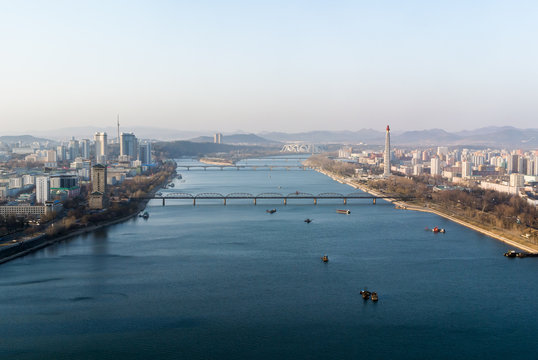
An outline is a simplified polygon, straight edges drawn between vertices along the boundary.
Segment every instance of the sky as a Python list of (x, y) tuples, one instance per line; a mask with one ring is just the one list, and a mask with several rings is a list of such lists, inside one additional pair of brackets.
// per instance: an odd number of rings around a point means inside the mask
[(490, 126), (538, 127), (538, 1), (479, 1), (400, 1), (379, 0), (373, 1), (295, 1), (291, 0), (251, 1), (133, 1), (54, 1), (0, 1), (0, 133), (24, 133), (75, 126), (113, 126), (119, 113), (122, 125), (145, 126), (190, 131), (252, 132), (284, 131), (384, 129), (387, 123), (395, 130), (441, 128), (452, 131)]

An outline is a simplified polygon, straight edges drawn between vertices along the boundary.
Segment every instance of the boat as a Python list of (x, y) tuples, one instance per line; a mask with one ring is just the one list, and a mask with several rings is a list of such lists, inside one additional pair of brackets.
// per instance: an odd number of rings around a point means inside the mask
[(328, 260), (328, 257), (329, 256), (325, 255), (322, 257), (321, 258), (324, 263), (326, 263), (330, 260)]
[(350, 210), (346, 209), (337, 209), (336, 212), (340, 214), (349, 214), (351, 213)]
[(371, 295), (371, 300), (375, 302), (379, 301), (378, 300), (378, 297), (377, 292), (372, 292)]
[(175, 184), (173, 183), (168, 184), (169, 187), (175, 187)]
[(274, 209), (271, 209), (269, 210), (270, 209), (266, 210), (266, 212), (272, 214), (276, 212), (278, 210)]
[(518, 253), (514, 250), (511, 250), (505, 253), (504, 254), (505, 257), (517, 257)]
[(303, 221), (306, 223), (311, 223), (312, 221), (312, 220), (308, 218)]
[(444, 230), (446, 229), (440, 228), (436, 226), (436, 228), (435, 226), (432, 230), (432, 232), (437, 233), (443, 233), (447, 232)]
[(182, 175), (180, 174), (178, 174), (177, 177), (178, 180), (181, 180), (182, 179)]
[(368, 300), (371, 294), (369, 291), (365, 290), (361, 290), (360, 293), (362, 297), (364, 300)]
[(148, 219), (149, 218), (149, 214), (147, 211), (145, 212), (141, 215), (138, 215), (141, 217), (145, 219)]

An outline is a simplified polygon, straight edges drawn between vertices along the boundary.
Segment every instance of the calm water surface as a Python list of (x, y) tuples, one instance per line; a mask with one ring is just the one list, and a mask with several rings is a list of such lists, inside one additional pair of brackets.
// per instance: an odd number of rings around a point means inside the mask
[[(536, 358), (538, 347), (538, 259), (507, 259), (501, 255), (508, 248), (499, 242), (430, 214), (402, 211), (385, 202), (356, 201), (344, 206), (328, 199), (314, 206), (307, 201), (290, 201), (287, 206), (274, 202), (229, 201), (227, 206), (207, 200), (194, 207), (188, 201), (149, 202), (149, 220), (139, 218), (61, 243), (0, 266), (0, 355), (2, 359), (344, 359), (370, 358), (401, 359), (504, 358)], [(354, 192), (352, 188), (312, 171), (209, 170), (181, 172), (184, 180), (176, 180), (174, 191), (231, 193)], [(358, 292), (365, 287), (380, 294), (379, 303), (364, 302)], [(295, 160), (260, 160), (249, 160), (247, 164), (295, 164)], [(437, 225), (447, 229), (447, 234), (433, 234), (423, 229)], [(336, 215), (338, 208), (351, 209), (351, 215)], [(329, 254), (329, 264), (319, 261), (323, 254)], [(274, 215), (265, 213), (270, 207), (279, 209)], [(302, 222), (307, 217), (314, 220), (310, 225)]]

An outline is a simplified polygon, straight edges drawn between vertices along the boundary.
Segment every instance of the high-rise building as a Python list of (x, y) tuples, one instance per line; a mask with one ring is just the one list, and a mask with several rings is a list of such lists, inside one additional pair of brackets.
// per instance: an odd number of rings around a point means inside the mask
[(222, 134), (220, 133), (216, 133), (214, 136), (214, 143), (219, 144), (221, 144), (222, 140)]
[(86, 160), (90, 158), (90, 140), (88, 139), (82, 139), (80, 142), (80, 155), (83, 159), (87, 159)]
[(50, 200), (50, 181), (49, 177), (45, 176), (38, 176), (35, 181), (36, 189), (36, 203), (45, 204), (45, 202)]
[(462, 161), (462, 177), (463, 179), (467, 179), (471, 178), (472, 174), (472, 171), (471, 162), (467, 161)]
[(56, 162), (57, 160), (57, 154), (55, 150), (47, 150), (47, 153), (46, 162), (50, 163), (52, 162)]
[(35, 183), (35, 176), (28, 174), (26, 174), (22, 176), (23, 186), (32, 185), (36, 184)]
[(432, 157), (431, 160), (431, 175), (434, 176), (441, 175), (440, 163), (440, 159), (437, 157)]
[(447, 155), (448, 153), (448, 147), (438, 147), (437, 150), (437, 155), (442, 156)]
[(509, 156), (508, 154), (507, 165), (507, 170), (509, 174), (518, 172), (519, 160), (519, 155), (517, 154), (510, 154)]
[(132, 133), (121, 133), (120, 138), (120, 156), (127, 156), (130, 160), (137, 159), (137, 152), (138, 148), (136, 136)]
[(106, 192), (107, 170), (106, 166), (101, 164), (97, 164), (92, 167), (91, 172), (91, 183), (92, 191), (89, 197), (89, 207), (92, 209), (103, 209), (106, 205)]
[(96, 162), (100, 164), (106, 164), (108, 153), (107, 139), (107, 135), (106, 132), (96, 132), (94, 136), (95, 144), (95, 152)]
[(391, 168), (390, 161), (390, 129), (389, 125), (387, 125), (386, 130), (385, 148), (384, 159), (384, 177), (387, 177), (391, 175), (391, 171), (390, 166)]
[(523, 187), (524, 185), (524, 175), (515, 173), (511, 174), (510, 175), (510, 186), (513, 187)]
[(58, 145), (57, 148), (56, 152), (57, 154), (57, 161), (66, 161), (67, 159), (67, 154), (66, 147), (63, 145)]
[(69, 153), (68, 159), (69, 161), (73, 161), (75, 158), (79, 156), (79, 142), (74, 137), (69, 141), (68, 150), (68, 155)]
[(105, 195), (106, 191), (107, 169), (105, 165), (100, 164), (92, 166), (91, 179), (92, 192), (99, 192)]
[(152, 163), (151, 154), (151, 143), (147, 142), (139, 145), (138, 158), (141, 162), (143, 165), (150, 164)]

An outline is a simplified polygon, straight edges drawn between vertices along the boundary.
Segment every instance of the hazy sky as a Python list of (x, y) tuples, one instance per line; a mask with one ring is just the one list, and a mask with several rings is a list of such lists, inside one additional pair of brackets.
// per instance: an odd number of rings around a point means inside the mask
[(401, 1), (292, 1), (202, 1), (75, 1), (24, 1), (0, 0), (0, 132), (39, 130), (72, 126), (113, 126), (118, 112), (125, 126), (150, 126), (188, 130), (250, 131), (357, 130), (363, 128), (383, 129), (388, 122), (397, 129), (441, 128), (455, 130), (491, 126), (538, 127), (538, 1), (471, 1)]

